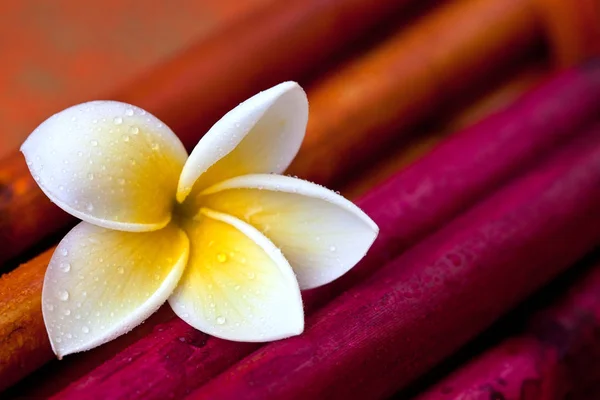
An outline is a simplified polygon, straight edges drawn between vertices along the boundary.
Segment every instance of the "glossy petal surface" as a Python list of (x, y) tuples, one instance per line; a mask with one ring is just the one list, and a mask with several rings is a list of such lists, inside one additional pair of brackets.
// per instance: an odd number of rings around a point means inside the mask
[(177, 199), (181, 203), (190, 194), (194, 195), (208, 186), (232, 177), (252, 173), (281, 173), (286, 169), (296, 155), (303, 140), (308, 119), (308, 101), (302, 88), (296, 82), (285, 82), (255, 95), (232, 110), (216, 123), (200, 141), (189, 157), (179, 180)]
[(230, 179), (207, 189), (197, 200), (207, 207), (232, 215), (245, 221), (259, 230), (281, 249), (293, 268), (302, 289), (314, 288), (332, 281), (345, 273), (363, 258), (378, 234), (378, 228), (372, 220), (355, 205), (341, 196), (321, 186), (295, 178), (277, 175), (248, 175)]
[(205, 209), (185, 227), (191, 242), (190, 262), (178, 287), (169, 302), (176, 314), (193, 327), (214, 336), (235, 341), (258, 342), (280, 339), (301, 333), (304, 325), (303, 310), (299, 289), (291, 267), (277, 248), (256, 229), (233, 217)]
[(158, 231), (137, 233), (109, 230), (83, 222), (78, 225), (61, 241), (50, 262), (46, 274), (42, 294), (43, 314), (53, 350), (59, 358), (67, 354), (87, 350), (109, 341), (131, 330), (158, 309), (172, 293), (184, 270), (189, 252), (189, 242), (184, 232), (172, 224)]
[(176, 135), (158, 119), (137, 107), (114, 101), (94, 101), (74, 106), (54, 115), (40, 125), (29, 137), (21, 148), (33, 176), (47, 196), (61, 208), (84, 221), (103, 227), (127, 231), (148, 231), (162, 228), (169, 222), (179, 176), (187, 156), (186, 152)]

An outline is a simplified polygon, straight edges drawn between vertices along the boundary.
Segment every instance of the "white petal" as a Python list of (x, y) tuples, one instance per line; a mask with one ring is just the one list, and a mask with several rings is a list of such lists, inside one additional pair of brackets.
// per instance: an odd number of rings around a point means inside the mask
[(176, 314), (189, 324), (202, 331), (220, 338), (237, 341), (258, 342), (280, 339), (301, 333), (304, 326), (303, 308), (299, 288), (291, 267), (277, 248), (256, 229), (233, 217), (203, 208), (195, 221), (189, 222), (186, 228), (191, 244), (189, 265), (173, 295), (169, 298), (169, 302)]
[(61, 208), (80, 219), (99, 226), (126, 231), (148, 231), (162, 228), (169, 222), (176, 191), (177, 180), (187, 157), (185, 149), (172, 131), (159, 120), (138, 107), (114, 101), (94, 101), (71, 107), (49, 118), (35, 130), (21, 147), (33, 176), (47, 196)]
[(273, 243), (281, 249), (293, 268), (302, 289), (308, 289), (323, 285), (341, 276), (363, 258), (377, 236), (379, 228), (365, 213), (352, 203), (341, 196), (321, 186), (295, 178), (277, 175), (247, 175), (230, 179), (206, 189), (197, 199), (199, 203), (207, 207), (232, 215), (249, 223), (265, 234)]
[(262, 92), (245, 101), (228, 113), (211, 128), (194, 149), (185, 165), (179, 181), (177, 199), (181, 204), (191, 192), (197, 193), (212, 184), (235, 176), (252, 173), (281, 173), (287, 168), (297, 153), (304, 137), (308, 118), (308, 101), (302, 88), (296, 82), (285, 82)]
[(67, 354), (88, 350), (111, 340), (127, 332), (145, 320), (165, 302), (174, 289), (184, 270), (189, 252), (189, 243), (185, 233), (171, 224), (159, 231), (137, 233), (109, 230), (83, 222), (78, 225), (61, 241), (50, 262), (45, 277), (42, 294), (43, 316), (53, 350), (59, 358)]

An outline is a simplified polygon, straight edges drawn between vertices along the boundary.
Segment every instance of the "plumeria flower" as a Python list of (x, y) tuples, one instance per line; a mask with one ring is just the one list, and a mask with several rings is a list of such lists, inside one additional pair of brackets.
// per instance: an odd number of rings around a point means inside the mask
[(300, 290), (321, 286), (343, 275), (363, 257), (379, 232), (374, 222), (355, 205), (332, 191), (300, 179), (280, 175), (296, 155), (304, 136), (308, 115), (308, 103), (304, 91), (295, 82), (286, 82), (267, 90), (240, 104), (216, 123), (200, 141), (189, 157), (175, 134), (156, 117), (133, 105), (112, 101), (95, 101), (73, 106), (47, 119), (31, 134), (21, 148), (33, 177), (47, 196), (62, 209), (82, 220), (59, 244), (49, 264), (42, 292), (43, 316), (53, 350), (58, 357), (96, 347), (123, 334), (144, 321), (167, 300), (176, 314), (194, 328), (223, 339), (253, 342), (269, 341), (300, 334), (305, 326)]

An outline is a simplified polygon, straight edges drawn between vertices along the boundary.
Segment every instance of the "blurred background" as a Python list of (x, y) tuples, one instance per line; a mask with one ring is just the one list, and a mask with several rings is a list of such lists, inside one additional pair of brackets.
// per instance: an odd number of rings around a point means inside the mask
[(168, 58), (205, 36), (217, 27), (230, 22), (267, 2), (267, 0), (184, 0), (173, 2), (166, 1), (120, 0), (103, 1), (92, 7), (89, 3), (72, 0), (49, 1), (39, 0), (1, 2), (0, 7), (0, 135), (0, 158), (15, 150), (36, 126), (50, 115), (77, 102), (104, 97), (163, 59)]

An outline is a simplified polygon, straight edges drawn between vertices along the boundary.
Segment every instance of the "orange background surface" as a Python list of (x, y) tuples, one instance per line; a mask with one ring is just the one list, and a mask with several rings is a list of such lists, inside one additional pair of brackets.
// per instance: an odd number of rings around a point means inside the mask
[(106, 97), (112, 90), (161, 60), (171, 56), (221, 25), (261, 6), (267, 0), (179, 0), (175, 2), (150, 0), (102, 0), (101, 6), (93, 7), (87, 1), (67, 0), (48, 1), (42, 0), (0, 1), (0, 158), (15, 150), (33, 129), (50, 115), (78, 102)]

